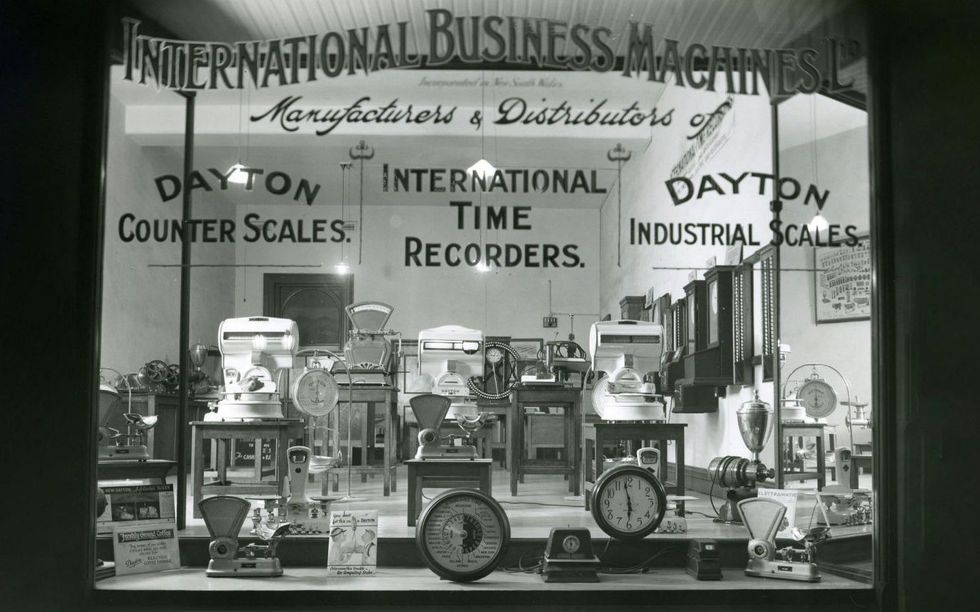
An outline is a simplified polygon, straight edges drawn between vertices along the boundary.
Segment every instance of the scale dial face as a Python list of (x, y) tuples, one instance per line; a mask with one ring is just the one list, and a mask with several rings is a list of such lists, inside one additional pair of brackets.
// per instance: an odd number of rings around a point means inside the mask
[(836, 407), (837, 403), (837, 397), (835, 391), (828, 383), (821, 379), (817, 378), (813, 378), (806, 381), (800, 388), (797, 393), (797, 399), (800, 400), (805, 408), (807, 415), (814, 418), (824, 418), (830, 415)]
[(666, 509), (666, 492), (658, 478), (648, 470), (635, 465), (622, 465), (603, 472), (598, 479), (593, 490), (591, 509), (593, 517), (599, 527), (610, 536), (622, 540), (636, 540), (641, 539), (655, 530), (662, 520)]
[(306, 369), (295, 381), (292, 395), (292, 399), (299, 410), (306, 414), (316, 417), (326, 416), (336, 406), (339, 396), (339, 390), (334, 378), (326, 369)]
[(430, 569), (438, 575), (446, 579), (459, 582), (476, 580), (491, 573), (503, 556), (510, 538), (510, 527), (505, 511), (493, 498), (477, 490), (453, 489), (438, 495), (423, 511), (419, 519), (416, 534), (416, 542), (419, 550)]
[(502, 361), (504, 357), (503, 351), (496, 347), (491, 347), (487, 349), (485, 357), (487, 361), (491, 364), (496, 364)]

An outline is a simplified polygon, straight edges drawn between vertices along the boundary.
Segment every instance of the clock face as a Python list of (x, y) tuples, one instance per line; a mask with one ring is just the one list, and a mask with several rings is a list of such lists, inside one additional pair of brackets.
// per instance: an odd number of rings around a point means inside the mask
[(510, 537), (510, 527), (505, 512), (493, 498), (478, 491), (455, 489), (440, 494), (425, 509), (420, 517), (416, 533), (416, 542), (423, 557), (432, 571), (444, 578), (455, 581), (470, 581), (484, 577), (493, 570), (502, 557)]
[(618, 539), (640, 539), (655, 530), (663, 518), (666, 507), (666, 493), (660, 481), (648, 470), (637, 466), (623, 465), (604, 472), (597, 481), (593, 491), (592, 502), (592, 514), (598, 525), (604, 532)]
[(301, 374), (296, 381), (293, 392), (293, 400), (299, 410), (309, 415), (317, 417), (324, 416), (334, 408), (338, 399), (338, 387), (332, 375), (324, 369), (310, 369)]
[(816, 418), (824, 418), (830, 415), (836, 407), (837, 403), (837, 398), (836, 394), (831, 386), (821, 379), (810, 379), (801, 386), (797, 393), (797, 397), (802, 403), (806, 410), (808, 416)]
[(492, 364), (496, 364), (500, 362), (504, 357), (503, 353), (501, 349), (494, 347), (492, 347), (486, 350), (486, 358), (488, 362)]
[(569, 535), (562, 539), (562, 548), (565, 553), (572, 554), (576, 552), (580, 549), (581, 543), (578, 537), (574, 535)]

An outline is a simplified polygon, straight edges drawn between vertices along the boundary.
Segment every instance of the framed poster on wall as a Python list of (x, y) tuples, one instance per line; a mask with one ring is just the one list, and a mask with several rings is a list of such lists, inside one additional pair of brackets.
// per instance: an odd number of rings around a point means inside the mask
[(869, 319), (871, 312), (871, 277), (870, 236), (866, 234), (860, 236), (857, 244), (852, 246), (841, 244), (834, 246), (814, 247), (814, 274), (815, 320), (816, 324)]

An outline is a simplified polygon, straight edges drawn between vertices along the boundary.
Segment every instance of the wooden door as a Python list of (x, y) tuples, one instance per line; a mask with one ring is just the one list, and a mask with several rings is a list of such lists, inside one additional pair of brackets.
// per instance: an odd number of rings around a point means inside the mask
[(264, 312), (265, 316), (286, 318), (296, 321), (300, 338), (299, 347), (330, 347), (337, 349), (342, 348), (347, 339), (348, 322), (344, 308), (352, 302), (353, 292), (353, 279), (351, 275), (331, 274), (296, 274), (266, 273), (264, 277)]

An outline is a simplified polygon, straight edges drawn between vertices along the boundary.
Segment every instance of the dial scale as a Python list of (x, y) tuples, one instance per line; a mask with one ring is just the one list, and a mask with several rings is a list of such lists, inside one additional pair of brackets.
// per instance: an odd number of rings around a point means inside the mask
[(421, 555), (431, 570), (442, 578), (459, 582), (476, 580), (491, 573), (502, 558), (510, 538), (510, 528), (506, 513), (495, 499), (477, 490), (463, 489), (452, 489), (437, 496), (421, 513), (416, 533), (416, 542)]

